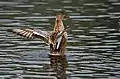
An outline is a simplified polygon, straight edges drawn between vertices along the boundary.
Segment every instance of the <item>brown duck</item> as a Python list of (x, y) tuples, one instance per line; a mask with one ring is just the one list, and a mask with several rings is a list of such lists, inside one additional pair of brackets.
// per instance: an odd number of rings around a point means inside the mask
[(67, 42), (67, 33), (63, 23), (63, 20), (66, 16), (62, 14), (58, 14), (57, 16), (56, 14), (56, 18), (54, 27), (53, 31), (45, 31), (39, 30), (33, 29), (35, 30), (29, 29), (13, 29), (13, 33), (14, 32), (18, 34), (31, 39), (35, 38), (39, 38), (44, 40), (46, 44), (47, 44), (51, 47), (50, 48), (51, 55), (65, 55), (66, 46)]

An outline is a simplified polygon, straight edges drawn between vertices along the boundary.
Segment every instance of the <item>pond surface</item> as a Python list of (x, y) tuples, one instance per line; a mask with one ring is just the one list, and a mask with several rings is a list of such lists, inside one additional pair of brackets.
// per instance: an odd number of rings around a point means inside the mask
[[(15, 79), (15, 77), (19, 79), (120, 79), (120, 18), (120, 4), (119, 0), (0, 0), (0, 79)], [(57, 57), (49, 56), (49, 46), (45, 45), (43, 41), (38, 39), (32, 40), (27, 39), (7, 31), (8, 29), (21, 28), (31, 28), (45, 30), (52, 30), (53, 28), (56, 13), (61, 10), (65, 11), (70, 17), (70, 21), (68, 22), (70, 30), (68, 32), (68, 43), (67, 47), (66, 56), (64, 57)]]

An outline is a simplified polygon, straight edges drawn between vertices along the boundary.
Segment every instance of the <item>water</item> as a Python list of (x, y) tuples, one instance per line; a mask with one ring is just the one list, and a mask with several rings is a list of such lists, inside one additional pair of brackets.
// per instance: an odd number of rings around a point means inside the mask
[[(120, 4), (119, 0), (40, 0), (42, 1), (36, 0), (1, 0), (0, 3), (0, 59), (0, 79), (16, 79), (14, 78), (22, 79), (119, 79), (120, 77), (120, 30), (119, 26), (120, 22), (119, 20), (120, 16)], [(65, 57), (53, 57), (48, 55), (49, 53), (49, 46), (46, 46), (43, 41), (38, 39), (34, 40), (30, 40), (17, 35), (7, 31), (8, 29), (21, 28), (31, 28), (45, 30), (52, 30), (53, 28), (55, 17), (56, 12), (60, 11), (63, 10), (70, 16), (70, 21), (68, 22), (70, 30), (68, 32), (68, 44), (67, 48), (66, 55)]]

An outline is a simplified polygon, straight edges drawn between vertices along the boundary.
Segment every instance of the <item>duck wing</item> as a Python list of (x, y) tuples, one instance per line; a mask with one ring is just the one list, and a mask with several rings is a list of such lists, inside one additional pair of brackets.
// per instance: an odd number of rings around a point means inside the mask
[(11, 30), (19, 35), (26, 37), (30, 39), (40, 38), (41, 39), (47, 43), (48, 43), (48, 39), (49, 39), (50, 32), (46, 31), (39, 30), (27, 29), (13, 29), (14, 30)]
[(67, 38), (67, 33), (64, 29), (63, 31), (59, 32), (57, 36), (57, 47), (56, 45), (57, 48), (55, 49), (59, 49), (60, 45), (62, 41), (63, 36), (64, 36), (66, 40)]

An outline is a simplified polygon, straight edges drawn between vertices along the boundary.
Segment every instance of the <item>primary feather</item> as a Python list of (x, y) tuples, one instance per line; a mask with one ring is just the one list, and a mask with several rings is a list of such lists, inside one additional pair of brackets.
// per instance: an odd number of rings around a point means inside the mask
[(48, 37), (49, 39), (50, 32), (38, 30), (26, 29), (13, 29), (13, 33), (14, 32), (22, 36), (29, 38), (29, 39), (38, 38), (42, 39), (46, 42), (48, 42)]

